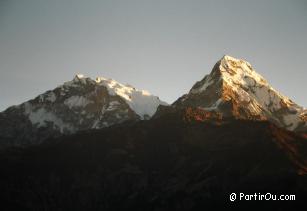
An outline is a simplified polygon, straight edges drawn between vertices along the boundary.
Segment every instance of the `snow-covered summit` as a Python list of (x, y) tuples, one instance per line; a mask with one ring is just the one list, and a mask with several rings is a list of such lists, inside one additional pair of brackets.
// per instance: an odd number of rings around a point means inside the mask
[(300, 114), (303, 112), (303, 108), (299, 106), (287, 97), (283, 95), (270, 86), (266, 79), (256, 72), (251, 65), (251, 64), (246, 61), (225, 55), (217, 62), (210, 74), (193, 86), (189, 93), (183, 96), (172, 105), (177, 106), (191, 106), (200, 107), (206, 110), (214, 110), (222, 113), (226, 116), (233, 116), (237, 118), (262, 120), (266, 119), (270, 120), (279, 126), (283, 127), (290, 130), (298, 130), (306, 125)]
[(9, 140), (14, 137), (11, 144), (24, 144), (25, 142), (38, 143), (52, 136), (73, 133), (83, 130), (102, 128), (121, 123), (125, 121), (135, 121), (149, 119), (153, 116), (159, 105), (166, 105), (166, 103), (160, 100), (157, 96), (151, 95), (148, 91), (136, 89), (130, 85), (124, 85), (112, 79), (107, 79), (103, 77), (98, 77), (94, 80), (81, 74), (77, 74), (71, 81), (66, 82), (52, 90), (46, 92), (29, 101), (10, 108), (0, 114), (0, 124), (1, 128), (0, 135), (4, 140)]
[(98, 77), (94, 80), (88, 77), (85, 77), (82, 73), (75, 76), (72, 82), (68, 82), (68, 85), (73, 86), (77, 83), (86, 84), (95, 84), (95, 86), (102, 86), (107, 88), (109, 95), (121, 97), (129, 106), (133, 111), (141, 117), (141, 119), (147, 119), (154, 115), (159, 105), (167, 105), (167, 103), (160, 100), (159, 97), (152, 95), (146, 90), (139, 90), (134, 87), (130, 85), (124, 85), (120, 83), (115, 80), (102, 77)]

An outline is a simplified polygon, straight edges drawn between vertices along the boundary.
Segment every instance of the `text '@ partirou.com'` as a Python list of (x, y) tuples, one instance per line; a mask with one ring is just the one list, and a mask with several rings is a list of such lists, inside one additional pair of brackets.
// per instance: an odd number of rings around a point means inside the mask
[(249, 194), (239, 193), (232, 193), (229, 195), (229, 199), (231, 202), (240, 201), (295, 201), (296, 197), (295, 195), (286, 195), (280, 194), (280, 195), (269, 193), (262, 194), (260, 193)]

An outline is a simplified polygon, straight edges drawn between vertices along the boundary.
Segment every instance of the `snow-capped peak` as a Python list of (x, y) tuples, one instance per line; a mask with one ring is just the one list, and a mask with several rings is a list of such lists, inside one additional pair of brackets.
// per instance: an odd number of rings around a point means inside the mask
[[(226, 55), (217, 62), (210, 74), (200, 81), (195, 84), (187, 95), (184, 96), (174, 103), (174, 105), (184, 106), (186, 105), (200, 107), (207, 110), (216, 110), (225, 114), (235, 116), (236, 118), (251, 119), (267, 119), (271, 120), (278, 125), (286, 128), (290, 130), (295, 130), (303, 124), (299, 115), (303, 110), (303, 108), (299, 106), (287, 97), (281, 94), (270, 86), (268, 82), (259, 74), (254, 70), (249, 62)], [(224, 106), (228, 104), (232, 106)]]
[(6, 126), (0, 132), (0, 137), (10, 140), (14, 137), (14, 144), (35, 143), (39, 143), (51, 137), (63, 134), (69, 134), (84, 130), (104, 128), (113, 125), (121, 123), (125, 121), (137, 121), (151, 118), (156, 111), (159, 105), (167, 105), (157, 97), (144, 90), (139, 90), (130, 85), (124, 85), (112, 79), (107, 79), (103, 77), (98, 77), (94, 80), (81, 74), (77, 74), (71, 81), (66, 82), (52, 90), (46, 92), (29, 101), (13, 107), (8, 108), (7, 110), (0, 114), (0, 124)]
[(147, 119), (153, 116), (157, 109), (158, 105), (166, 105), (168, 104), (162, 101), (157, 97), (151, 94), (145, 90), (139, 90), (134, 87), (130, 85), (125, 85), (120, 83), (113, 79), (102, 77), (98, 77), (94, 80), (89, 77), (87, 77), (82, 74), (77, 74), (72, 81), (66, 82), (60, 88), (64, 89), (68, 87), (77, 87), (89, 85), (93, 85), (96, 87), (105, 87), (108, 91), (109, 95), (114, 96), (118, 96), (123, 99), (136, 114), (140, 116), (141, 119)]
[(103, 77), (98, 77), (94, 80), (81, 74), (77, 74), (72, 82), (66, 82), (65, 85), (72, 86), (78, 86), (79, 83), (84, 84), (94, 84), (97, 86), (101, 86), (106, 87), (110, 95), (114, 96), (118, 96), (122, 98), (128, 104), (131, 109), (143, 119), (147, 119), (153, 116), (157, 109), (158, 105), (167, 105), (167, 103), (160, 100), (158, 97), (151, 94), (146, 90), (139, 90), (134, 87), (130, 85), (125, 85), (116, 81), (116, 80)]
[(76, 76), (74, 77), (81, 79), (85, 77), (83, 74), (76, 74)]
[[(248, 62), (243, 60), (234, 58), (230, 56), (226, 55), (220, 60), (220, 64), (219, 68), (222, 74), (221, 76), (225, 84), (235, 90), (241, 92), (240, 94), (244, 96), (246, 93), (253, 97), (268, 109), (272, 111), (272, 108), (276, 110), (280, 108), (282, 103), (287, 107), (293, 107), (294, 110), (301, 110), (302, 108), (298, 106), (292, 101), (287, 97), (283, 95), (271, 87), (264, 77), (257, 73)], [(275, 107), (268, 108), (269, 104), (273, 103)]]
[(97, 77), (95, 81), (99, 85), (106, 87), (108, 90), (110, 95), (117, 95), (124, 99), (129, 106), (134, 111), (143, 119), (150, 117), (156, 112), (157, 108), (160, 104), (162, 105), (166, 105), (168, 104), (162, 101), (156, 96), (151, 95), (148, 91), (144, 90), (139, 90), (135, 88), (130, 85), (124, 85), (112, 79), (107, 79), (103, 77)]
[(230, 83), (242, 83), (248, 85), (251, 83), (250, 79), (256, 81), (254, 82), (263, 85), (268, 85), (267, 81), (259, 74), (252, 68), (251, 64), (246, 61), (234, 58), (230, 56), (226, 55), (225, 54), (220, 61), (220, 68), (219, 68), (222, 74), (223, 79), (227, 82)]

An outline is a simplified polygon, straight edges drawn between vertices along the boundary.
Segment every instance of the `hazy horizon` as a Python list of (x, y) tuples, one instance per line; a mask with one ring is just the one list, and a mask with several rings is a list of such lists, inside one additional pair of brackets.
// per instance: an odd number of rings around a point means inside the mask
[(0, 2), (0, 98), (0, 112), (10, 106), (22, 103), (73, 78), (76, 74), (81, 73), (92, 78), (99, 76), (114, 79), (123, 84), (130, 84), (139, 89), (144, 89), (170, 104), (189, 90), (193, 84), (211, 72), (214, 64), (225, 54), (246, 60), (251, 63), (258, 73), (264, 76), (273, 87), (303, 107), (307, 107), (307, 100), (305, 96), (307, 72), (307, 4), (304, 0), (289, 1), (283, 0), (236, 1), (164, 0), (131, 0), (77, 1), (63, 0), (48, 1), (30, 0), (26, 1), (4, 0)]

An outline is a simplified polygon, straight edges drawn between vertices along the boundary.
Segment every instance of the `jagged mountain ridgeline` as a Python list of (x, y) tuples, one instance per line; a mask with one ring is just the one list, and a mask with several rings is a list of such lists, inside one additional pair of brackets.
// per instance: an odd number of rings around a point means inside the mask
[[(53, 90), (48, 91), (29, 101), (9, 108), (0, 114), (0, 147), (13, 146), (24, 146), (41, 143), (51, 137), (57, 137), (64, 134), (71, 134), (81, 131), (92, 129), (98, 129), (127, 121), (148, 120), (156, 113), (158, 106), (169, 106), (165, 102), (143, 90), (139, 90), (129, 85), (124, 85), (114, 80), (99, 77), (94, 80), (79, 74), (71, 81), (67, 82)], [(248, 62), (225, 55), (214, 67), (211, 73), (193, 86), (189, 93), (184, 95), (172, 104), (171, 108), (193, 107), (205, 110), (218, 112), (223, 118), (230, 117), (249, 120), (268, 120), (280, 127), (293, 131), (302, 132), (306, 131), (307, 126), (306, 119), (306, 111), (288, 98), (284, 96), (270, 86), (266, 80), (256, 72)]]
[(92, 129), (98, 129), (106, 127), (126, 121), (135, 121), (149, 119), (156, 111), (158, 105), (167, 105), (157, 97), (152, 95), (147, 91), (137, 89), (129, 85), (124, 85), (114, 80), (99, 77), (93, 80), (80, 74), (75, 76), (73, 80), (65, 83), (53, 90), (45, 92), (34, 99), (16, 106), (12, 106), (0, 114), (0, 147), (11, 146), (25, 146), (33, 144), (39, 144), (52, 137), (57, 137), (64, 134), (72, 134), (80, 131)]
[[(151, 210), (155, 211), (176, 210), (199, 210), (227, 208), (231, 205), (243, 206), (249, 209), (272, 208), (279, 210), (293, 210), (302, 204), (307, 196), (307, 111), (271, 87), (267, 81), (255, 71), (248, 62), (225, 55), (213, 68), (212, 72), (194, 85), (189, 92), (170, 105), (145, 91), (121, 84), (111, 79), (99, 78), (95, 80), (78, 75), (72, 80), (27, 102), (9, 108), (0, 114), (0, 164), (2, 171), (0, 175), (0, 204), (8, 210)], [(229, 202), (229, 193), (262, 194), (291, 194), (296, 196), (296, 201), (244, 202)]]
[(228, 56), (224, 56), (221, 60), (216, 63), (211, 73), (195, 84), (192, 88), (189, 93), (184, 95), (172, 104), (173, 107), (199, 107), (205, 110), (212, 111), (216, 111), (227, 117), (231, 116), (237, 119), (256, 120), (268, 120), (280, 127), (293, 131), (302, 131), (306, 130), (306, 111), (287, 97), (281, 94), (269, 85), (269, 83), (260, 75), (256, 72), (248, 62)]

